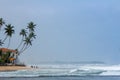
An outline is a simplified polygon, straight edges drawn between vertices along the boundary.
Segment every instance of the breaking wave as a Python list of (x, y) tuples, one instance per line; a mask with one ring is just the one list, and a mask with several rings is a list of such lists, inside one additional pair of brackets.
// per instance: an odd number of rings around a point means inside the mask
[(120, 76), (120, 65), (113, 65), (97, 64), (83, 64), (85, 65), (77, 64), (72, 65), (74, 64), (48, 64), (50, 65), (46, 64), (48, 65), (36, 65), (40, 68), (38, 69), (22, 70), (7, 72), (0, 72), (0, 77), (57, 77), (64, 76), (62, 77), (73, 76)]

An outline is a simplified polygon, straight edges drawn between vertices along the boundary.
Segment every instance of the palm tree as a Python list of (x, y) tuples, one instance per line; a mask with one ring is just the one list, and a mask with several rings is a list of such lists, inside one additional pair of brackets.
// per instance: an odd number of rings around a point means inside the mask
[(26, 37), (24, 41), (25, 41), (26, 46), (31, 45), (32, 45), (32, 41), (30, 37)]
[[(0, 30), (1, 32), (1, 28), (5, 23), (3, 19), (4, 18), (0, 18)], [(4, 45), (3, 44), (2, 39), (0, 39), (0, 46)]]
[(32, 46), (32, 43), (33, 39), (36, 39), (36, 35), (35, 35), (34, 31), (36, 24), (32, 23), (34, 22), (29, 22), (31, 23), (28, 23), (27, 29), (29, 30), (29, 34), (27, 35), (23, 41), (24, 41), (23, 47), (22, 48), (19, 53), (21, 53), (31, 46)]
[(7, 26), (6, 24), (5, 32), (6, 36), (4, 40), (3, 39), (3, 43), (7, 38), (8, 37), (9, 37), (9, 41), (8, 46), (9, 48), (11, 38), (14, 32), (15, 32), (13, 28), (15, 27), (10, 24), (8, 24)]
[(32, 22), (30, 22), (29, 24), (28, 22), (27, 30), (28, 28), (30, 32), (34, 32), (34, 30), (35, 26), (37, 25)]
[(29, 49), (29, 46), (32, 46), (32, 41), (33, 41), (30, 37), (26, 37), (24, 41), (24, 44), (21, 50), (20, 49), (20, 53), (24, 52), (28, 47)]
[(4, 22), (3, 18), (0, 18), (0, 29), (1, 31), (1, 27), (4, 26), (2, 25), (6, 23)]
[(20, 35), (22, 36), (22, 39), (17, 49), (21, 46), (24, 40), (24, 39), (27, 35), (27, 31), (25, 29), (21, 29)]
[(31, 32), (28, 37), (25, 38), (23, 47), (22, 48), (20, 52), (21, 53), (31, 46), (32, 46), (32, 43), (33, 39), (36, 39), (36, 34), (35, 36), (34, 32)]
[(36, 39), (36, 36), (34, 32), (32, 32), (29, 34), (29, 38), (32, 39)]

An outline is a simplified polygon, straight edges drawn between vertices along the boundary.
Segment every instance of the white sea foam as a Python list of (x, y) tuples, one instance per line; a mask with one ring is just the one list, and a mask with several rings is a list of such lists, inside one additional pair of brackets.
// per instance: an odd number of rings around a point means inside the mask
[(83, 64), (85, 65), (77, 64), (48, 64), (50, 65), (46, 64), (48, 65), (36, 65), (40, 68), (39, 69), (27, 70), (14, 71), (10, 72), (0, 72), (0, 77), (33, 77), (48, 76), (90, 76), (88, 75), (93, 76), (112, 76), (110, 75), (115, 76), (120, 76), (120, 65), (113, 65), (97, 64)]

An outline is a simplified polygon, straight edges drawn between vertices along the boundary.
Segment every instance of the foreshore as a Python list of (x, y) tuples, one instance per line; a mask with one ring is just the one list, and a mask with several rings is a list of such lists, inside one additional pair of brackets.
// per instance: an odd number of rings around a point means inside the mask
[(0, 72), (7, 71), (11, 71), (22, 70), (31, 69), (29, 67), (23, 66), (0, 66)]

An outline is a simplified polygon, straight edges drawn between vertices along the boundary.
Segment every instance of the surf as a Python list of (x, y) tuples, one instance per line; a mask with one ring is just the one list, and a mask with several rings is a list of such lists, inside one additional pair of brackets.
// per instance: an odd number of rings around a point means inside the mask
[[(5, 72), (0, 72), (0, 77), (63, 77), (61, 76), (65, 77), (68, 77), (73, 76), (71, 77), (82, 76), (120, 76), (120, 65), (115, 65), (99, 64), (41, 64), (36, 66), (40, 67), (38, 69), (22, 70), (15, 71)], [(28, 65), (29, 67), (31, 66), (29, 65)]]

